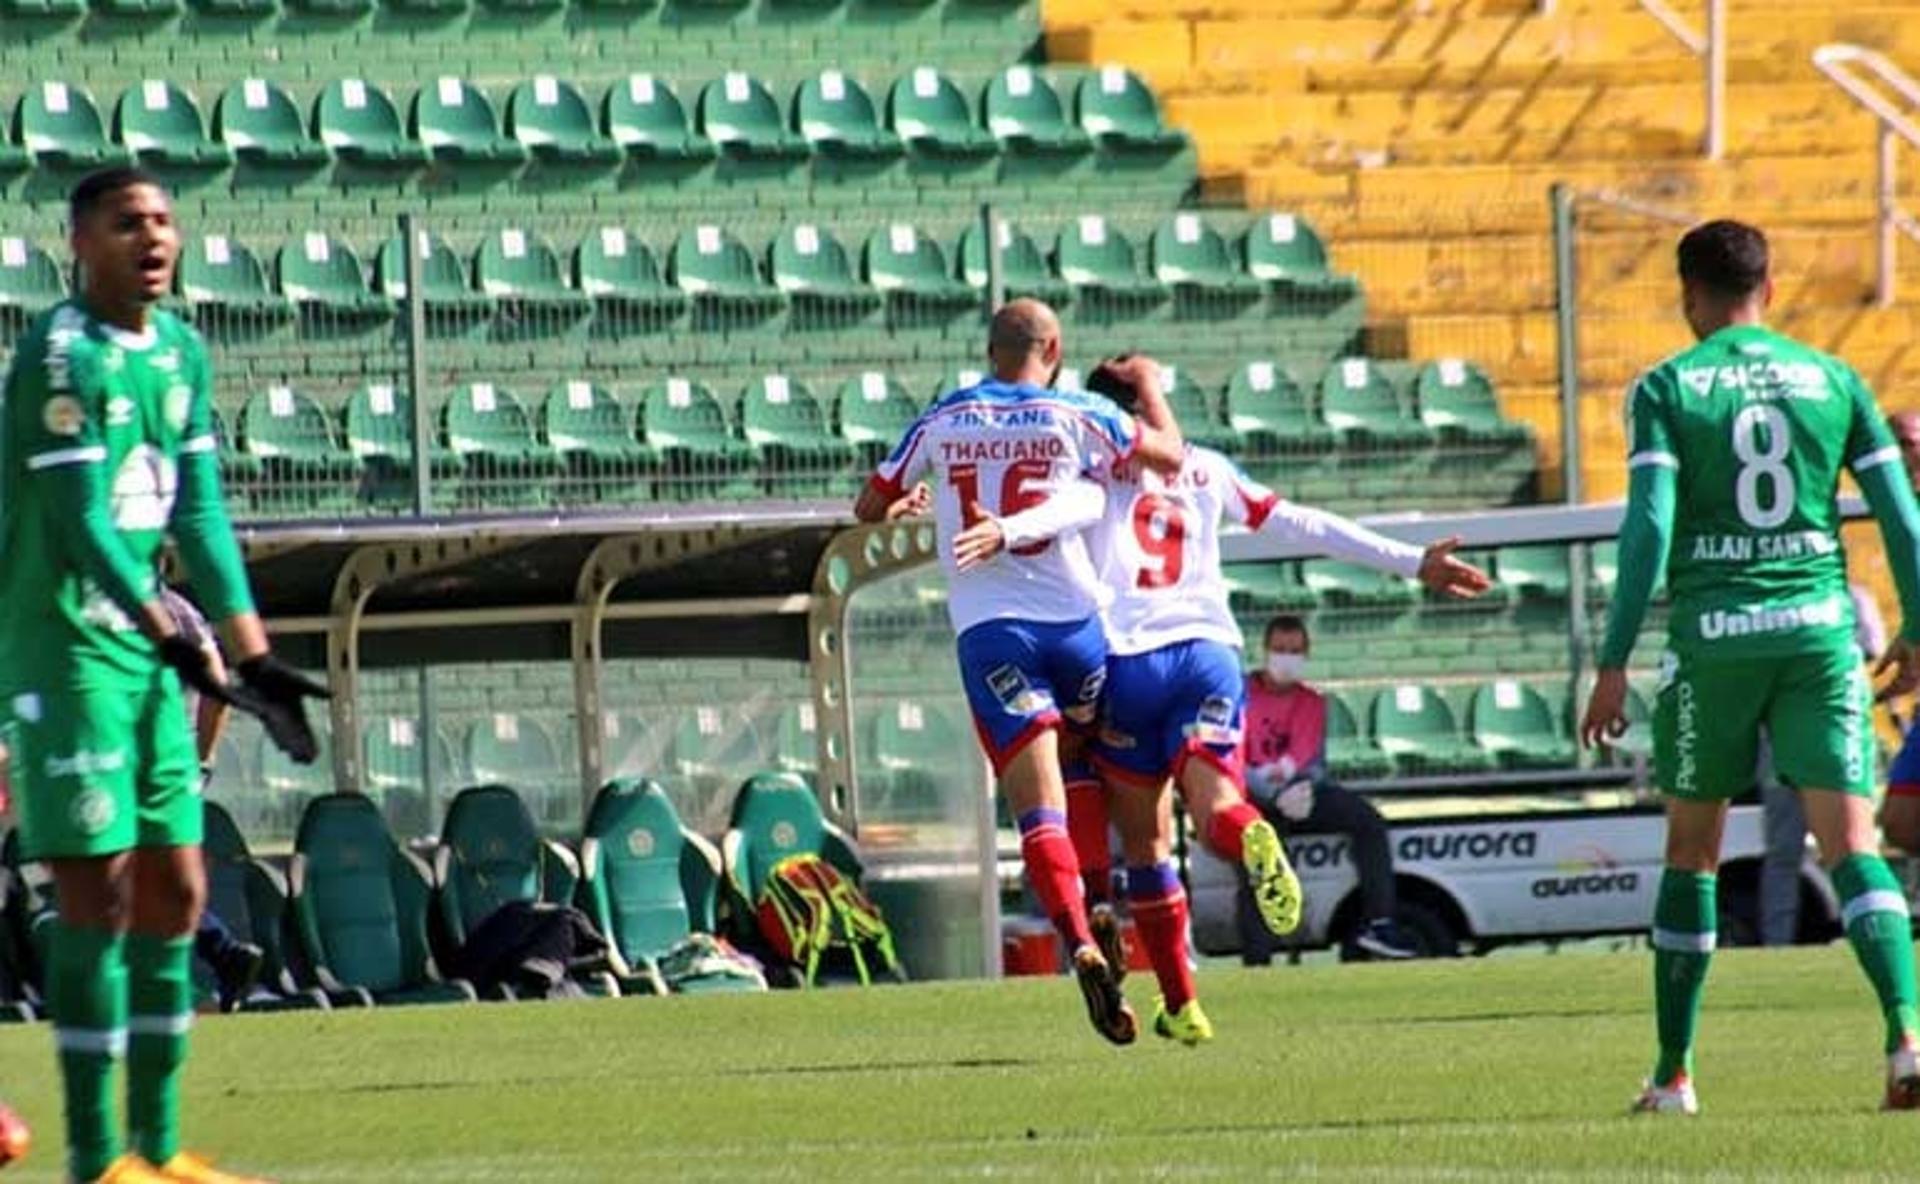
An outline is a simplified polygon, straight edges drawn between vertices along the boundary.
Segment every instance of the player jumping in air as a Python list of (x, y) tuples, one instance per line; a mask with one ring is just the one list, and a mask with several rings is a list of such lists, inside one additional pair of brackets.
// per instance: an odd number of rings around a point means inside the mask
[(1625, 668), (1655, 583), (1665, 565), (1673, 605), (1654, 718), (1655, 783), (1666, 797), (1667, 859), (1652, 924), (1659, 1057), (1634, 1111), (1695, 1114), (1692, 1054), (1703, 984), (1716, 941), (1716, 876), (1727, 801), (1752, 785), (1759, 734), (1765, 729), (1778, 775), (1800, 791), (1808, 823), (1840, 899), (1847, 936), (1885, 1012), (1886, 1107), (1910, 1110), (1920, 1103), (1914, 958), (1905, 896), (1878, 850), (1871, 801), (1874, 767), (1870, 689), (1855, 646), (1836, 489), (1843, 470), (1850, 470), (1881, 525), (1905, 623), (1880, 666), (1898, 670), (1890, 691), (1910, 689), (1919, 673), (1913, 644), (1920, 638), (1920, 520), (1894, 444), (1866, 386), (1848, 365), (1767, 329), (1762, 322), (1773, 293), (1767, 242), (1759, 230), (1737, 222), (1716, 220), (1687, 232), (1677, 248), (1684, 313), (1699, 343), (1646, 371), (1629, 392), (1629, 498), (1620, 536), (1618, 582), (1581, 738), (1590, 746), (1624, 731)]
[[(925, 500), (913, 487), (929, 475), (962, 679), (981, 741), (1019, 827), (1027, 876), (1044, 910), (1068, 944), (1093, 1026), (1115, 1044), (1134, 1040), (1138, 1023), (1120, 993), (1114, 971), (1089, 930), (1077, 863), (1067, 834), (1058, 731), (1064, 724), (1091, 727), (1104, 676), (1107, 649), (1099, 618), (1100, 584), (1078, 533), (1014, 537), (1001, 561), (962, 571), (952, 552), (953, 539), (990, 506), (1005, 514), (1042, 501), (1084, 476), (1136, 457), (1147, 466), (1177, 469), (1183, 444), (1163, 401), (1142, 405), (1139, 422), (1101, 396), (1049, 389), (1061, 363), (1061, 333), (1053, 312), (1040, 302), (1016, 299), (996, 312), (990, 330), (991, 378), (937, 398), (880, 466), (854, 508), (861, 521), (879, 521)], [(1072, 529), (1098, 515), (1094, 507)]]
[[(180, 1089), (192, 1011), (191, 936), (205, 896), (198, 766), (180, 684), (262, 715), (270, 737), (298, 761), (315, 757), (300, 700), (326, 692), (272, 657), (220, 495), (207, 351), (194, 330), (156, 305), (168, 292), (180, 244), (167, 192), (154, 177), (122, 167), (89, 175), (70, 198), (71, 245), (81, 270), (80, 293), (35, 321), (16, 347), (0, 410), (0, 710), (14, 744), (13, 788), (24, 857), (49, 863), (58, 896), (47, 989), (64, 1089), (68, 1162), (73, 1180), (137, 1184), (240, 1181), (180, 1149)], [(155, 560), (170, 535), (209, 616), (221, 624), (240, 679), (231, 688), (212, 678), (204, 651), (181, 636), (162, 602)], [(125, 1056), (132, 1150), (123, 1155), (113, 1096), (116, 1063)]]
[[(1452, 555), (1460, 540), (1446, 539), (1424, 549), (1390, 540), (1341, 517), (1284, 501), (1212, 449), (1188, 445), (1178, 471), (1163, 475), (1131, 462), (1116, 467), (1102, 489), (1089, 481), (1044, 505), (1001, 519), (985, 518), (956, 540), (964, 566), (998, 553), (1006, 539), (1054, 529), (1086, 489), (1103, 505), (1102, 517), (1086, 531), (1091, 554), (1113, 598), (1104, 615), (1110, 652), (1106, 692), (1091, 757), (1110, 793), (1127, 863), (1126, 890), (1132, 915), (1162, 991), (1153, 1023), (1156, 1034), (1192, 1045), (1213, 1037), (1212, 1027), (1199, 1005), (1186, 952), (1188, 904), (1173, 862), (1170, 783), (1178, 785), (1199, 837), (1214, 854), (1245, 869), (1263, 920), (1277, 934), (1288, 934), (1301, 922), (1301, 890), (1276, 832), (1245, 796), (1240, 750), (1244, 697), (1241, 632), (1231, 611), (1221, 564), (1219, 533), (1223, 519), (1290, 542), (1310, 542), (1334, 556), (1411, 577), (1448, 596), (1474, 596), (1489, 586), (1487, 576)], [(1136, 355), (1106, 363), (1090, 377), (1090, 385), (1110, 391), (1122, 408), (1161, 399), (1157, 364)], [(1107, 864), (1107, 812), (1103, 796), (1075, 795), (1073, 827), (1082, 866)]]

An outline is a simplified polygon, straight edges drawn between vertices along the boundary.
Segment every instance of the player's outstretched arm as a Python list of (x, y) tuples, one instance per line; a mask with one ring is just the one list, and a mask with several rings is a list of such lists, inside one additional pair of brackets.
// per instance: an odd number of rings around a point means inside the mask
[(1276, 499), (1257, 528), (1258, 532), (1311, 547), (1331, 557), (1417, 580), (1440, 594), (1455, 597), (1474, 597), (1491, 586), (1486, 574), (1454, 555), (1461, 542), (1457, 537), (1440, 540), (1424, 549), (1386, 537), (1340, 514)]
[(1631, 465), (1628, 500), (1619, 535), (1618, 574), (1604, 638), (1598, 655), (1599, 679), (1580, 727), (1582, 742), (1593, 747), (1624, 731), (1625, 670), (1670, 547), (1677, 483), (1677, 470), (1665, 456)]
[(970, 508), (971, 525), (954, 537), (953, 546), (957, 570), (966, 571), (990, 561), (1003, 550), (1016, 549), (1085, 528), (1100, 519), (1106, 510), (1107, 492), (1103, 485), (1084, 479), (1076, 479), (1033, 506), (1003, 518), (997, 518), (977, 504)]

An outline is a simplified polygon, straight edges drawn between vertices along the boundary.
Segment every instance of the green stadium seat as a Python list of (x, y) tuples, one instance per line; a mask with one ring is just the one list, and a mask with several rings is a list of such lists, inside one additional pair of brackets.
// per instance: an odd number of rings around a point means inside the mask
[(748, 444), (759, 452), (763, 471), (789, 493), (806, 492), (824, 494), (833, 478), (844, 475), (852, 464), (852, 447), (830, 430), (826, 413), (808, 384), (783, 374), (766, 374), (748, 384), (739, 401), (742, 432)]
[(981, 304), (979, 295), (971, 287), (953, 278), (946, 255), (939, 242), (909, 224), (895, 223), (874, 231), (862, 248), (862, 273), (867, 283), (884, 294), (893, 309), (942, 315)]
[(1392, 759), (1361, 731), (1353, 709), (1341, 695), (1327, 692), (1326, 747), (1329, 770), (1337, 779), (1354, 781), (1379, 779), (1390, 775), (1393, 769)]
[(1325, 245), (1313, 227), (1304, 220), (1290, 213), (1276, 213), (1257, 220), (1244, 234), (1241, 244), (1247, 274), (1273, 288), (1305, 293), (1320, 292), (1338, 295), (1351, 293), (1358, 288), (1351, 278), (1331, 274)]
[(631, 435), (632, 413), (615, 395), (589, 382), (575, 380), (560, 384), (548, 394), (540, 409), (542, 434), (578, 482), (586, 483), (595, 501), (605, 503), (643, 500), (649, 492), (644, 479), (654, 466), (654, 458)]
[(188, 0), (193, 7), (210, 15), (231, 18), (262, 18), (279, 13), (279, 0)]
[(931, 66), (919, 66), (897, 81), (889, 92), (887, 104), (887, 125), (911, 151), (931, 156), (971, 158), (995, 155), (999, 150), (999, 142), (975, 123), (971, 103), (955, 82)]
[(783, 230), (769, 246), (768, 273), (776, 286), (785, 292), (796, 314), (810, 318), (844, 319), (862, 317), (874, 310), (882, 300), (879, 292), (857, 279), (846, 248), (833, 234), (810, 223), (800, 223)]
[(326, 164), (332, 158), (328, 148), (307, 134), (299, 107), (285, 90), (265, 80), (250, 77), (225, 89), (213, 108), (212, 134), (241, 164), (290, 168), (314, 168)]
[(182, 249), (178, 262), (177, 289), (192, 307), (196, 317), (209, 315), (225, 322), (268, 324), (290, 316), (292, 309), (286, 297), (271, 288), (265, 268), (249, 248), (223, 235), (210, 235)]
[(416, 92), (409, 109), (409, 132), (427, 148), (433, 161), (445, 161), (457, 167), (477, 166), (490, 167), (517, 165), (527, 159), (528, 151), (524, 145), (503, 135), (492, 102), (474, 86), (458, 77), (442, 76)]
[(478, 995), (465, 980), (442, 980), (429, 948), (428, 929), (431, 880), (424, 863), (395, 844), (372, 800), (357, 794), (331, 794), (312, 803), (302, 816), (288, 873), (294, 931), (316, 982), (331, 994), (358, 987), (383, 1004), (473, 1001)]
[(214, 432), (218, 444), (223, 486), (230, 496), (244, 498), (258, 480), (261, 466), (258, 458), (246, 455), (234, 447), (234, 437), (218, 407), (210, 408)]
[[(426, 232), (418, 232), (417, 243), (421, 265), (423, 296), (427, 312), (433, 316), (459, 319), (485, 317), (493, 311), (492, 297), (469, 287), (468, 269), (462, 257), (444, 239)], [(374, 263), (374, 289), (401, 306), (407, 300), (407, 279), (404, 240), (397, 234), (383, 242)]]
[(755, 461), (753, 449), (734, 433), (724, 409), (708, 386), (682, 378), (670, 377), (645, 387), (638, 402), (636, 435), (660, 460), (667, 495), (682, 498), (709, 496), (754, 496), (758, 490), (744, 477)]
[(1578, 761), (1575, 747), (1561, 734), (1550, 705), (1537, 689), (1505, 678), (1475, 689), (1468, 708), (1468, 729), (1475, 743), (1492, 755), (1503, 769), (1555, 769), (1571, 767)]
[(64, 277), (51, 255), (30, 241), (17, 236), (0, 237), (0, 323), (18, 327), (65, 298), (66, 288)]
[(1506, 419), (1501, 413), (1492, 381), (1478, 366), (1456, 359), (1442, 359), (1424, 366), (1415, 378), (1414, 395), (1422, 422), (1439, 433), (1442, 442), (1485, 443), (1511, 446), (1531, 443), (1532, 433), (1527, 425)]
[(329, 148), (339, 160), (359, 167), (385, 169), (418, 167), (429, 159), (426, 147), (405, 135), (394, 100), (378, 86), (356, 77), (330, 82), (315, 99), (311, 121), (312, 137)]
[(986, 86), (982, 100), (985, 125), (1005, 149), (1018, 152), (1080, 152), (1092, 146), (1087, 133), (1068, 122), (1063, 102), (1050, 82), (1028, 65), (1013, 65), (994, 77)]
[(174, 15), (182, 11), (181, 0), (91, 0), (91, 8), (97, 15), (111, 19), (153, 20)]
[(774, 762), (781, 771), (794, 773), (811, 781), (819, 764), (818, 752), (819, 730), (815, 705), (809, 700), (800, 700), (787, 705), (780, 713), (776, 727)]
[(0, 0), (0, 16), (29, 20), (65, 19), (81, 15), (87, 10), (86, 0)]
[(327, 20), (336, 20), (370, 12), (374, 6), (373, 0), (284, 0), (290, 9), (297, 13), (307, 14)]
[(1184, 437), (1188, 442), (1232, 454), (1238, 451), (1238, 436), (1214, 407), (1204, 390), (1184, 376), (1184, 372), (1175, 366), (1163, 364), (1160, 368), (1161, 385)]
[(1523, 600), (1566, 601), (1570, 594), (1567, 547), (1555, 544), (1504, 546), (1495, 555), (1493, 574), (1499, 584), (1509, 589), (1516, 598)]
[[(964, 366), (938, 378), (929, 393), (929, 401), (936, 401), (953, 392), (974, 387), (989, 377), (984, 369), (971, 366)], [(1085, 389), (1078, 383), (1078, 371), (1063, 369), (1055, 384), (1058, 389), (1071, 390)], [(1066, 381), (1070, 376), (1074, 381), (1074, 385), (1067, 385)]]
[(464, 945), (478, 927), (500, 907), (513, 903), (571, 904), (580, 880), (579, 862), (565, 846), (541, 837), (530, 812), (518, 793), (507, 785), (491, 784), (462, 789), (449, 804), (432, 861), (437, 900), (444, 931), (456, 948)]
[[(387, 824), (404, 842), (432, 833), (434, 827), (425, 766), (426, 748), (417, 720), (409, 716), (389, 716), (368, 721), (362, 731), (362, 751), (367, 787), (380, 801)], [(459, 763), (450, 741), (435, 727), (430, 735), (438, 779), (458, 782)]]
[[(462, 501), (474, 507), (549, 505), (553, 491), (549, 482), (562, 470), (559, 457), (536, 437), (531, 416), (516, 394), (489, 382), (470, 382), (462, 386), (440, 406), (440, 426), (448, 447), (461, 461)], [(470, 739), (468, 761), (477, 779), (517, 783), (513, 775), (484, 773), (474, 760)], [(527, 744), (535, 747), (541, 737), (537, 723)], [(500, 729), (512, 726), (499, 721), (507, 716), (494, 720)]]
[(260, 462), (260, 485), (255, 498), (270, 498), (275, 508), (345, 509), (358, 477), (360, 465), (351, 453), (341, 446), (328, 413), (311, 398), (284, 386), (276, 386), (249, 398), (240, 410), (237, 424), (240, 449)]
[[(386, 383), (375, 383), (360, 388), (351, 395), (344, 410), (344, 426), (348, 450), (361, 462), (366, 474), (366, 494), (370, 501), (383, 505), (410, 504), (412, 497), (414, 411), (411, 396)], [(461, 465), (452, 452), (432, 438), (428, 442), (429, 474), (435, 480), (458, 474)]]
[(1408, 682), (1380, 689), (1369, 708), (1370, 730), (1379, 748), (1392, 760), (1397, 774), (1416, 775), (1490, 771), (1495, 764), (1491, 754), (1461, 739), (1454, 716), (1444, 699), (1431, 688)]
[(882, 703), (872, 722), (873, 762), (884, 775), (887, 790), (880, 808), (868, 810), (868, 816), (895, 822), (938, 820), (943, 814), (942, 787), (972, 787), (967, 770), (973, 749), (969, 738), (956, 727), (951, 716), (934, 704), (908, 697)]
[(819, 153), (857, 157), (888, 157), (898, 155), (903, 148), (898, 135), (881, 127), (874, 99), (859, 82), (837, 69), (828, 69), (799, 85), (793, 101), (793, 127)]
[[(1007, 220), (1001, 219), (997, 222), (1001, 261), (1001, 280), (1007, 298), (1032, 297), (1059, 308), (1070, 302), (1073, 294), (1072, 287), (1053, 274), (1044, 255), (1031, 237)], [(976, 222), (963, 231), (956, 246), (957, 278), (977, 291), (984, 291), (989, 281), (989, 264), (985, 229)]]
[(702, 89), (696, 107), (698, 130), (721, 150), (746, 157), (789, 159), (809, 155), (809, 140), (787, 130), (778, 101), (763, 82), (744, 72), (731, 70)]
[(1188, 140), (1184, 133), (1165, 125), (1155, 94), (1138, 75), (1123, 66), (1107, 66), (1084, 77), (1075, 90), (1075, 112), (1080, 129), (1092, 136), (1102, 149), (1112, 152), (1165, 152), (1182, 148)]
[(309, 232), (283, 245), (277, 253), (275, 265), (278, 291), (300, 308), (325, 317), (350, 322), (390, 320), (395, 311), (393, 300), (369, 289), (364, 265), (349, 245), (322, 232)]
[(849, 378), (841, 385), (835, 397), (834, 418), (841, 439), (851, 445), (860, 465), (870, 468), (889, 453), (919, 415), (921, 407), (904, 386), (879, 371), (866, 371)]
[(601, 102), (602, 131), (636, 160), (701, 160), (713, 157), (717, 151), (712, 141), (692, 130), (686, 109), (671, 85), (648, 74), (633, 74), (611, 86)]
[(751, 319), (768, 317), (784, 308), (787, 297), (763, 277), (750, 250), (731, 233), (715, 225), (701, 225), (683, 232), (675, 241), (668, 258), (668, 279), (708, 311), (731, 319)]
[(737, 906), (747, 906), (746, 918), (777, 863), (796, 854), (814, 854), (857, 883), (865, 871), (853, 841), (824, 818), (814, 793), (803, 779), (788, 773), (759, 773), (748, 779), (735, 795), (721, 849), (727, 884)]
[(1298, 384), (1284, 366), (1268, 359), (1245, 363), (1234, 371), (1224, 395), (1229, 424), (1251, 452), (1267, 456), (1288, 455), (1294, 456), (1327, 454), (1337, 446), (1338, 437), (1318, 416), (1312, 395)]
[(1247, 617), (1266, 616), (1283, 612), (1301, 613), (1310, 612), (1318, 606), (1318, 595), (1304, 584), (1298, 562), (1229, 563), (1223, 569), (1230, 604), (1236, 615)]
[[(665, 994), (669, 987), (659, 968), (660, 959), (694, 933), (716, 933), (718, 889), (723, 870), (719, 854), (708, 842), (684, 826), (664, 789), (652, 780), (625, 777), (607, 783), (594, 798), (583, 832), (581, 906), (612, 947), (612, 961), (624, 994)], [(676, 988), (689, 993), (762, 988), (765, 983), (734, 975), (700, 975), (678, 981)]]
[(128, 155), (120, 145), (109, 142), (98, 106), (85, 88), (58, 81), (44, 81), (27, 89), (15, 107), (11, 138), (26, 149), (40, 168), (91, 169), (125, 161)]
[(504, 305), (515, 305), (538, 318), (583, 316), (591, 310), (592, 299), (568, 285), (567, 272), (553, 247), (540, 236), (518, 227), (503, 227), (487, 234), (474, 259), (474, 286)]
[(655, 255), (646, 242), (622, 228), (609, 225), (588, 233), (576, 248), (573, 261), (574, 284), (606, 314), (616, 319), (641, 318), (670, 319), (685, 311), (690, 301), (686, 293), (666, 283)]
[(1162, 283), (1142, 275), (1133, 243), (1099, 214), (1088, 214), (1072, 218), (1056, 239), (1054, 254), (1057, 273), (1081, 295), (1111, 302), (1148, 305), (1165, 300), (1169, 293)]
[(1303, 567), (1303, 582), (1323, 604), (1336, 609), (1391, 608), (1411, 606), (1418, 598), (1417, 585), (1411, 581), (1358, 564), (1331, 560), (1313, 560)]
[[(15, 126), (0, 127), (0, 177), (13, 173), (24, 172), (32, 167), (33, 159), (27, 149), (14, 138), (18, 133)], [(0, 13), (4, 13), (4, 8), (0, 8)]]
[(608, 712), (603, 716), (603, 770), (609, 778), (649, 776), (659, 763), (663, 741), (655, 735), (652, 727), (644, 717), (632, 714)]
[(124, 90), (116, 102), (112, 118), (113, 138), (129, 150), (141, 164), (179, 169), (201, 169), (224, 168), (233, 162), (233, 154), (225, 145), (209, 139), (201, 112), (192, 96), (183, 89), (165, 80), (148, 79)]
[(1149, 271), (1157, 280), (1192, 298), (1233, 302), (1255, 299), (1261, 294), (1261, 284), (1242, 273), (1236, 266), (1225, 239), (1196, 213), (1186, 212), (1176, 214), (1154, 230), (1148, 243)]
[(1400, 451), (1433, 447), (1437, 437), (1434, 431), (1407, 414), (1393, 381), (1366, 358), (1345, 358), (1330, 365), (1322, 377), (1319, 390), (1322, 417), (1340, 435), (1344, 443), (1355, 448)]
[(583, 95), (571, 84), (548, 75), (540, 75), (514, 88), (506, 105), (506, 134), (526, 147), (535, 159), (545, 163), (576, 165), (611, 165), (623, 159), (623, 148), (596, 128), (592, 110)]
[(678, 707), (667, 764), (677, 788), (695, 809), (699, 827), (713, 833), (714, 813), (726, 788), (746, 770), (760, 767), (763, 760), (757, 729), (743, 708), (707, 703)]
[[(207, 888), (207, 906), (239, 939), (259, 945), (265, 955), (257, 984), (242, 1002), (242, 1010), (254, 1012), (323, 1008), (328, 1004), (320, 992), (303, 992), (297, 988), (289, 969), (285, 936), (289, 905), (285, 875), (263, 861), (254, 858), (233, 819), (223, 807), (211, 800), (203, 802), (203, 855)], [(204, 964), (196, 960), (195, 974), (203, 973)], [(200, 984), (205, 992), (210, 986), (210, 978)]]

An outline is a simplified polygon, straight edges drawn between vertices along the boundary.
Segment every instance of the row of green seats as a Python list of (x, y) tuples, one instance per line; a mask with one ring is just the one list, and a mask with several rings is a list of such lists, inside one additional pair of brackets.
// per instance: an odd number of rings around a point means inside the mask
[(594, 107), (579, 87), (547, 74), (522, 82), (507, 95), (503, 121), (488, 94), (466, 80), (445, 75), (418, 89), (403, 116), (393, 97), (378, 85), (353, 77), (329, 82), (313, 100), (309, 120), (286, 89), (256, 77), (234, 83), (218, 96), (209, 125), (192, 93), (174, 82), (152, 78), (130, 87), (113, 103), (110, 123), (85, 86), (46, 80), (26, 92), (14, 107), (7, 140), (0, 142), (0, 169), (81, 169), (128, 160), (175, 170), (219, 170), (235, 164), (310, 171), (334, 161), (378, 169), (413, 169), (428, 165), (495, 170), (527, 163), (611, 167), (626, 159), (707, 159), (719, 153), (778, 159), (823, 154), (884, 158), (908, 151), (938, 155), (1171, 151), (1185, 145), (1185, 135), (1163, 125), (1155, 97), (1138, 75), (1117, 66), (1086, 75), (1073, 92), (1072, 112), (1048, 78), (1027, 66), (1013, 66), (991, 80), (975, 100), (933, 67), (919, 67), (892, 85), (882, 109), (860, 81), (831, 68), (798, 85), (785, 109), (765, 81), (744, 72), (730, 71), (702, 86), (691, 113), (671, 84), (650, 74), (633, 74), (607, 88)]
[[(147, 22), (193, 10), (212, 17), (264, 18), (283, 10), (282, 0), (0, 0), (0, 17), (26, 21), (64, 21), (90, 14), (103, 19), (121, 18)], [(958, 15), (974, 9), (986, 13), (1017, 10), (1026, 0), (804, 0), (802, 7), (817, 21), (842, 9), (848, 24), (870, 21), (884, 28), (890, 14), (911, 12), (938, 5)], [(477, 5), (475, 0), (283, 0), (286, 12), (335, 19), (372, 12), (377, 6), (398, 13), (452, 16)], [(663, 8), (685, 10), (711, 19), (742, 16), (762, 7), (769, 18), (778, 16), (783, 0), (572, 0), (586, 9), (641, 12)], [(569, 0), (485, 0), (485, 6), (508, 12), (565, 8)]]
[[(1361, 716), (1355, 714), (1347, 692), (1327, 692), (1328, 760), (1337, 776), (1358, 780), (1391, 776), (1461, 775), (1499, 771), (1566, 769), (1576, 765), (1579, 755), (1569, 736), (1576, 702), (1570, 693), (1557, 711), (1542, 691), (1526, 683), (1504, 679), (1477, 685), (1468, 696), (1464, 719), (1458, 718), (1446, 699), (1433, 686), (1404, 682), (1374, 691)], [(1630, 689), (1626, 710), (1631, 723), (1644, 724), (1651, 718), (1648, 704), (1638, 689)]]
[[(1354, 564), (1332, 561), (1288, 561), (1229, 564), (1223, 569), (1235, 614), (1257, 620), (1261, 614), (1331, 610), (1408, 610), (1423, 602), (1416, 583)], [(1526, 603), (1561, 609), (1571, 600), (1567, 546), (1555, 544), (1505, 546), (1466, 554), (1467, 559), (1486, 570), (1494, 582), (1491, 591), (1475, 602), (1444, 602), (1454, 613)], [(1598, 602), (1611, 595), (1617, 576), (1617, 543), (1609, 539), (1587, 545), (1587, 598)], [(1372, 625), (1381, 623), (1377, 612), (1367, 618)], [(1664, 585), (1656, 589), (1656, 598), (1665, 599)]]

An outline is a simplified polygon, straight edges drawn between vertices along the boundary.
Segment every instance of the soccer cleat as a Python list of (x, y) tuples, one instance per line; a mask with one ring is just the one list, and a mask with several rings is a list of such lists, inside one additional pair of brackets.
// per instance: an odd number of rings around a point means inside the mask
[(216, 976), (218, 1002), (220, 1011), (227, 1013), (238, 1011), (259, 980), (265, 961), (265, 952), (259, 945), (249, 942), (233, 942), (211, 962)]
[(158, 1169), (159, 1178), (174, 1184), (272, 1184), (265, 1179), (226, 1172), (218, 1169), (205, 1159), (187, 1152), (179, 1152)]
[(1920, 1054), (1910, 1038), (1889, 1054), (1886, 1092), (1882, 1109), (1887, 1110), (1920, 1110)]
[(1303, 902), (1301, 885), (1289, 862), (1283, 845), (1271, 824), (1263, 819), (1249, 825), (1244, 832), (1242, 862), (1248, 876), (1255, 904), (1267, 928), (1276, 935), (1284, 936), (1293, 932), (1301, 923)]
[(1138, 1031), (1137, 1018), (1121, 992), (1107, 960), (1095, 946), (1087, 945), (1075, 950), (1073, 957), (1073, 968), (1087, 1006), (1089, 1019), (1100, 1034), (1114, 1044), (1125, 1045), (1135, 1042)]
[(102, 1175), (96, 1178), (91, 1184), (173, 1184), (173, 1178), (161, 1173), (150, 1164), (136, 1154), (128, 1153), (115, 1160)]
[(1364, 927), (1354, 939), (1354, 946), (1376, 958), (1391, 960), (1415, 959), (1419, 954), (1406, 933), (1390, 918), (1375, 919)]
[(1191, 1047), (1212, 1040), (1214, 1036), (1213, 1026), (1196, 999), (1191, 999), (1176, 1012), (1168, 1012), (1162, 999), (1157, 999), (1153, 1027), (1155, 1034), (1163, 1038), (1177, 1041)]
[(1114, 981), (1117, 985), (1124, 982), (1128, 970), (1127, 953), (1119, 920), (1110, 902), (1093, 905), (1089, 912), (1089, 924), (1093, 938), (1107, 962)]
[(1689, 1078), (1683, 1073), (1678, 1075), (1666, 1087), (1647, 1082), (1631, 1108), (1632, 1114), (1677, 1114), (1694, 1117), (1698, 1112), (1698, 1103), (1694, 1088)]

